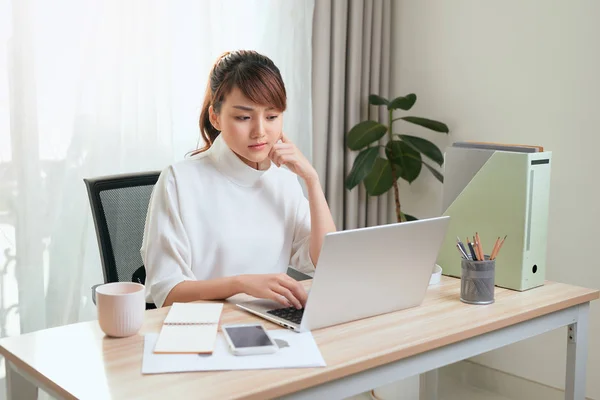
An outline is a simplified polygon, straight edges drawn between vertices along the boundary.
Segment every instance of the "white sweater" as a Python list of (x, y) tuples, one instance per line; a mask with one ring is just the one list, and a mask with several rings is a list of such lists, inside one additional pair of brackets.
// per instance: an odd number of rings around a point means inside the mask
[(315, 270), (309, 254), (310, 220), (309, 206), (296, 175), (285, 168), (278, 168), (273, 162), (268, 170), (260, 171), (249, 167), (234, 154), (219, 136), (209, 150), (174, 164), (163, 170), (153, 190), (148, 210), (141, 252), (146, 271), (146, 300), (161, 308), (172, 287), (185, 280), (205, 280), (242, 274), (285, 273), (289, 265), (301, 271), (310, 273)]

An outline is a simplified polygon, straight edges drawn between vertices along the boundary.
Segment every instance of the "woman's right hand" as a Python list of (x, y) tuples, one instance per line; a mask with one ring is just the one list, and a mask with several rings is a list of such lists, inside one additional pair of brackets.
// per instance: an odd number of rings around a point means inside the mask
[(245, 275), (239, 276), (242, 287), (242, 291), (247, 294), (257, 298), (268, 299), (276, 301), (286, 307), (295, 307), (298, 309), (303, 308), (306, 303), (307, 297), (306, 291), (301, 283), (295, 280), (285, 273), (279, 274), (267, 274)]

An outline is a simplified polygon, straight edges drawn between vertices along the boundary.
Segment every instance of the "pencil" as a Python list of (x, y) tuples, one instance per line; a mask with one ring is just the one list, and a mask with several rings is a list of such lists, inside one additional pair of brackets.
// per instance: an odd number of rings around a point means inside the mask
[(474, 246), (477, 256), (478, 260), (483, 260), (482, 256), (480, 251), (478, 238), (476, 233), (473, 237), (473, 242)]
[(490, 255), (490, 259), (493, 259), (497, 251), (497, 247), (498, 247), (500, 241), (500, 237), (498, 237), (497, 240), (496, 240), (491, 253)]
[(503, 245), (504, 242), (507, 237), (507, 235), (506, 235), (499, 244), (495, 255), (494, 254), (494, 259), (495, 259), (500, 250)]
[(476, 232), (478, 247), (480, 254), (480, 258), (481, 260), (485, 260), (485, 255), (483, 251), (483, 248), (480, 237), (478, 233), (479, 232)]

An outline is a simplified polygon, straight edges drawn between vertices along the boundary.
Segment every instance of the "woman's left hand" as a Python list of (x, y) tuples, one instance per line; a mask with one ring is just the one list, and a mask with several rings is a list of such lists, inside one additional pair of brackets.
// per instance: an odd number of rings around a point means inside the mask
[(279, 167), (283, 165), (287, 166), (290, 170), (306, 181), (317, 179), (318, 177), (315, 169), (295, 145), (282, 132), (281, 137), (281, 141), (279, 141), (274, 145), (269, 154), (269, 158)]

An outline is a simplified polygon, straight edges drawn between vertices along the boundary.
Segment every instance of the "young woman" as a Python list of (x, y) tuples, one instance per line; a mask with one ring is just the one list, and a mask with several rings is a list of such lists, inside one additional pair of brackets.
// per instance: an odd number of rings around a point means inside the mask
[[(217, 60), (210, 73), (200, 120), (200, 132), (207, 145), (188, 158), (170, 166), (161, 173), (150, 200), (141, 252), (146, 270), (146, 297), (158, 307), (178, 302), (224, 299), (239, 293), (246, 293), (255, 297), (275, 300), (285, 307), (303, 307), (307, 297), (302, 285), (285, 274), (289, 265), (303, 272), (314, 271), (325, 234), (336, 230), (315, 170), (292, 142), (282, 132), (282, 115), (286, 108), (286, 92), (279, 70), (270, 59), (253, 51), (227, 52)], [(308, 196), (304, 197), (298, 178), (304, 181)]]

